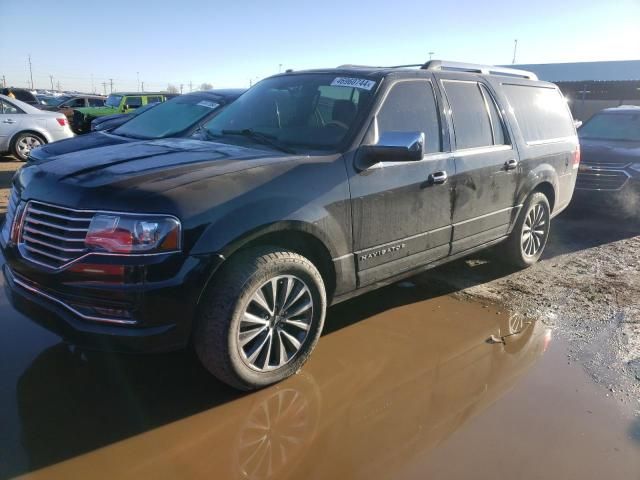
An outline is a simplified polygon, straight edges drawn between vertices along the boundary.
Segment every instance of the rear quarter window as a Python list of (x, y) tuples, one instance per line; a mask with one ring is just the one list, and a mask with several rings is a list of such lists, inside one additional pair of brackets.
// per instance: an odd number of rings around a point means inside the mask
[(575, 130), (569, 109), (564, 98), (557, 89), (553, 88), (510, 84), (503, 84), (503, 88), (521, 131), (525, 141), (529, 143), (551, 141), (575, 135)]

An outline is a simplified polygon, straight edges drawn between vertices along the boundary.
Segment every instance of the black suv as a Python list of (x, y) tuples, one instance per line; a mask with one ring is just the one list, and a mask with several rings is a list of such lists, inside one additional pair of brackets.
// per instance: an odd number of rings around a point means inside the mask
[(580, 195), (580, 200), (604, 204), (611, 201), (637, 214), (640, 203), (640, 106), (621, 106), (600, 111), (580, 127), (578, 131), (582, 155), (576, 186), (576, 194)]
[(6, 262), (3, 268), (12, 303), (37, 321), (80, 346), (160, 352), (193, 344), (203, 364), (218, 378), (240, 389), (254, 389), (280, 380), (299, 370), (314, 348), (322, 330), (327, 306), (420, 271), (502, 242), (503, 256), (522, 268), (534, 263), (541, 255), (549, 233), (550, 220), (567, 206), (573, 194), (579, 158), (578, 140), (568, 107), (558, 89), (529, 73), (510, 69), (433, 61), (416, 67), (346, 67), (280, 74), (263, 80), (203, 126), (196, 137), (159, 139), (93, 149), (90, 156), (77, 152), (22, 168), (15, 177), (1, 243)]

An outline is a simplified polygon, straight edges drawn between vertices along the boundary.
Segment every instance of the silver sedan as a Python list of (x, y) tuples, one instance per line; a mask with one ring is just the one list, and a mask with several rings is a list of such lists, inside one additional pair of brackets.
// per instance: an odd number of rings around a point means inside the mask
[(27, 159), (32, 149), (44, 144), (74, 136), (68, 124), (67, 119), (63, 113), (43, 111), (23, 102), (0, 94), (0, 153), (9, 152), (22, 161)]

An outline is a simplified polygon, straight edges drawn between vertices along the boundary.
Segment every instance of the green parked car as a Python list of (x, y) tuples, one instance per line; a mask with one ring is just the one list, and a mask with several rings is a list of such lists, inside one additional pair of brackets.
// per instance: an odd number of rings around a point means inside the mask
[(105, 107), (91, 107), (74, 109), (72, 124), (72, 129), (77, 133), (84, 133), (90, 131), (91, 121), (98, 117), (109, 115), (124, 113), (130, 113), (134, 110), (147, 104), (163, 102), (176, 96), (176, 94), (161, 92), (117, 92), (109, 95), (105, 103)]

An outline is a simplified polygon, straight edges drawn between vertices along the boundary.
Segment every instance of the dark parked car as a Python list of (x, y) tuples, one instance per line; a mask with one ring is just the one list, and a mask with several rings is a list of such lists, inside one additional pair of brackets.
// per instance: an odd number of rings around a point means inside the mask
[(640, 106), (621, 106), (603, 110), (584, 123), (578, 131), (581, 146), (582, 158), (577, 180), (576, 189), (582, 200), (591, 200), (601, 204), (603, 200), (619, 201), (637, 210), (640, 200)]
[[(124, 119), (121, 126), (104, 131), (97, 131), (84, 135), (75, 137), (69, 141), (64, 141), (47, 145), (32, 151), (28, 161), (34, 163), (41, 162), (57, 156), (80, 151), (125, 143), (131, 143), (142, 140), (190, 136), (198, 129), (201, 124), (219, 112), (221, 108), (237, 99), (245, 91), (241, 89), (230, 89), (196, 92), (179, 96), (166, 102), (153, 104), (149, 106), (154, 108), (141, 107), (140, 111), (123, 115)], [(120, 121), (120, 119), (113, 119), (110, 121)]]
[(579, 160), (578, 139), (567, 104), (555, 85), (537, 80), (534, 74), (511, 69), (431, 61), (417, 68), (354, 67), (283, 73), (260, 82), (204, 125), (200, 138), (155, 139), (61, 155), (54, 160), (22, 168), (14, 179), (7, 219), (0, 238), (5, 260), (4, 272), (13, 304), (32, 318), (76, 344), (150, 352), (177, 349), (192, 342), (201, 361), (218, 378), (239, 389), (252, 389), (276, 382), (298, 371), (311, 353), (322, 331), (327, 306), (428, 268), (501, 243), (502, 256), (521, 268), (536, 263), (546, 245), (551, 219), (570, 204)]
[(59, 102), (54, 105), (41, 105), (40, 108), (44, 110), (54, 111), (58, 111), (65, 114), (70, 124), (72, 122), (74, 109), (88, 107), (103, 107), (105, 103), (106, 97), (95, 95), (67, 95), (58, 97)]
[[(0, 89), (0, 94), (11, 97), (33, 106), (36, 107), (40, 107), (40, 103), (37, 97), (30, 91), (25, 89), (9, 87)], [(13, 97), (9, 95), (13, 93)]]

